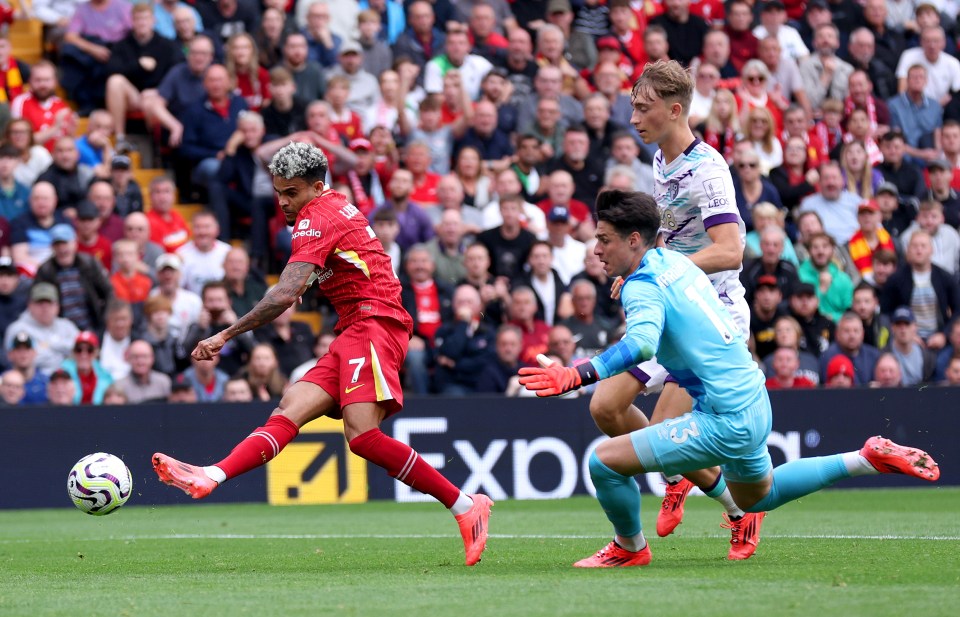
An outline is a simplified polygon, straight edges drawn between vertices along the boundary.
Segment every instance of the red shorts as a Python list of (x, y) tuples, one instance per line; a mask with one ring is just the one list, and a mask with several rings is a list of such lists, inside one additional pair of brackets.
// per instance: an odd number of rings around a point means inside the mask
[(300, 380), (319, 386), (338, 402), (338, 409), (328, 415), (335, 418), (342, 418), (341, 408), (354, 403), (375, 402), (387, 409), (387, 417), (402, 410), (403, 395), (399, 374), (403, 366), (409, 339), (409, 332), (405, 324), (386, 318), (365, 318), (349, 326), (336, 337), (329, 350)]

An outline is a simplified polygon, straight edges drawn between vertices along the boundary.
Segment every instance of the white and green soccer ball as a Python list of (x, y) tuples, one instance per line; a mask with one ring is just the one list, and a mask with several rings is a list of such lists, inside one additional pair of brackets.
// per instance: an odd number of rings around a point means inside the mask
[(86, 513), (98, 516), (109, 514), (126, 503), (132, 493), (132, 479), (130, 471), (120, 458), (107, 453), (99, 452), (84, 457), (75, 464), (68, 475), (67, 489), (69, 497), (77, 508)]

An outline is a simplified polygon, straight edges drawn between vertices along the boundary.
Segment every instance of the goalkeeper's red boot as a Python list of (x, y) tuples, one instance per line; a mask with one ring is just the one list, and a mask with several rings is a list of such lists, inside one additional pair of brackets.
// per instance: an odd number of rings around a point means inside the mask
[(209, 478), (201, 467), (186, 464), (161, 453), (155, 453), (152, 458), (154, 469), (162, 482), (181, 489), (195, 499), (200, 499), (208, 496), (218, 485), (215, 481)]
[(895, 473), (909, 475), (930, 481), (936, 481), (940, 476), (939, 466), (928, 453), (918, 449), (901, 446), (881, 436), (876, 436), (868, 439), (859, 453), (881, 473)]
[(683, 517), (685, 500), (689, 492), (694, 488), (694, 484), (684, 477), (681, 481), (671, 484), (666, 484), (665, 493), (657, 519), (656, 529), (658, 536), (663, 537), (670, 535), (681, 522)]
[(762, 521), (767, 512), (752, 513), (748, 512), (736, 520), (731, 520), (727, 514), (723, 513), (724, 521), (720, 526), (731, 530), (731, 547), (728, 553), (728, 560), (744, 560), (750, 558), (755, 552), (760, 539), (760, 532)]
[(472, 508), (465, 513), (455, 517), (463, 539), (466, 558), (465, 562), (467, 566), (472, 566), (479, 562), (482, 554), (485, 549), (488, 536), (488, 525), (491, 509), (494, 503), (490, 498), (482, 494), (469, 495), (474, 502)]
[(600, 568), (646, 566), (651, 562), (652, 555), (648, 545), (638, 552), (628, 551), (620, 546), (613, 540), (608, 545), (593, 555), (575, 562), (572, 566), (580, 568)]

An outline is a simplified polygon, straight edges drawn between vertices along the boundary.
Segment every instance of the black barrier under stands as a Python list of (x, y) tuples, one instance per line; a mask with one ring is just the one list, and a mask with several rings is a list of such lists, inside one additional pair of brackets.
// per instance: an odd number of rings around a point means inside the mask
[[(160, 451), (196, 464), (213, 464), (269, 415), (273, 405), (262, 404), (156, 405), (63, 408), (21, 407), (0, 410), (0, 433), (8, 439), (0, 454), (0, 467), (7, 482), (0, 508), (71, 507), (66, 495), (66, 476), (75, 461), (90, 452), (105, 451), (120, 456), (130, 468), (135, 482), (131, 505), (186, 503), (191, 500), (179, 491), (160, 484), (149, 465), (152, 452)], [(557, 498), (593, 492), (586, 471), (586, 457), (601, 437), (589, 416), (587, 399), (559, 400), (518, 399), (476, 396), (468, 398), (408, 398), (404, 411), (384, 423), (383, 431), (410, 444), (464, 491), (484, 491), (496, 499), (511, 498), (534, 499)], [(789, 460), (858, 449), (869, 435), (879, 434), (929, 451), (942, 466), (940, 485), (960, 485), (960, 454), (954, 440), (960, 433), (960, 417), (955, 406), (960, 390), (933, 387), (921, 389), (779, 391), (771, 394), (774, 411), (773, 432), (768, 442), (775, 465)], [(279, 505), (350, 502), (378, 499), (413, 501), (423, 497), (388, 477), (384, 471), (348, 453), (340, 422), (325, 419), (309, 425), (287, 449), (269, 465), (224, 484), (207, 502), (267, 502)], [(925, 482), (900, 476), (855, 478), (842, 483), (843, 487), (927, 486)], [(652, 474), (640, 481), (643, 492), (660, 491), (660, 480)], [(649, 413), (656, 399), (640, 397), (638, 404)]]

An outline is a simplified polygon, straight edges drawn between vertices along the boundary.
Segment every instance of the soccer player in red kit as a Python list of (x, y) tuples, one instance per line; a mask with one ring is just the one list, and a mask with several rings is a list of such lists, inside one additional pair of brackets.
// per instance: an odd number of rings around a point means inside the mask
[(337, 337), (330, 349), (304, 377), (289, 388), (267, 422), (241, 441), (226, 458), (207, 468), (189, 465), (157, 452), (152, 463), (162, 482), (178, 487), (197, 499), (207, 497), (221, 482), (261, 466), (279, 454), (305, 424), (324, 415), (343, 420), (345, 437), (353, 453), (384, 468), (392, 477), (437, 499), (454, 514), (463, 538), (467, 565), (477, 564), (486, 545), (488, 521), (493, 502), (484, 494), (466, 495), (430, 466), (409, 446), (384, 434), (379, 427), (382, 421), (402, 408), (402, 391), (399, 378), (413, 324), (400, 302), (401, 286), (380, 243), (365, 218), (343, 195), (329, 189), (324, 183), (328, 162), (322, 150), (309, 144), (292, 142), (275, 153), (269, 168), (287, 224), (294, 225), (291, 256), (278, 282), (253, 309), (230, 327), (198, 343), (192, 354), (196, 360), (211, 360), (230, 339), (269, 322), (289, 308), (315, 280), (338, 313)]

